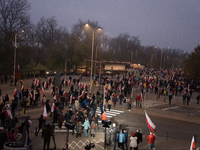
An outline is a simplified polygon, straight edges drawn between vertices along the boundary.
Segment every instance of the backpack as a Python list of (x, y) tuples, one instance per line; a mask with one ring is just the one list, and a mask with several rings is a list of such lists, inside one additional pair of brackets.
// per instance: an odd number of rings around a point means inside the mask
[(94, 129), (95, 128), (95, 124), (96, 123), (92, 124), (91, 129)]
[(126, 97), (123, 101), (125, 104), (127, 100), (126, 101)]

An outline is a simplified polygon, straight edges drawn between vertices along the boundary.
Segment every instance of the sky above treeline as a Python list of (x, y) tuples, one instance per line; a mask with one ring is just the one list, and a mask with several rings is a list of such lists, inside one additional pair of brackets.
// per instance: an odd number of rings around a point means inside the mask
[(74, 24), (78, 23), (79, 19), (85, 22), (88, 20), (98, 22), (108, 36), (112, 38), (117, 36), (121, 34), (127, 33), (131, 36), (138, 36), (142, 46), (150, 46), (155, 45), (159, 48), (167, 48), (168, 46), (172, 49), (180, 49), (185, 51), (183, 52), (190, 52), (194, 50), (200, 43), (200, 0), (28, 0), (31, 6), (31, 8), (29, 12), (32, 23), (36, 24), (41, 18), (43, 15), (46, 19), (54, 16), (57, 21), (59, 26), (65, 26), (70, 33), (71, 29)]

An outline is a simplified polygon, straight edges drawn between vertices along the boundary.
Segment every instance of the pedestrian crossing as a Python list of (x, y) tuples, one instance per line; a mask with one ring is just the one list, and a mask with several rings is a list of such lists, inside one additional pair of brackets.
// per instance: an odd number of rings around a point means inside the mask
[[(124, 113), (124, 111), (122, 111), (114, 109), (110, 109), (110, 112), (109, 109), (106, 108), (105, 111), (106, 109), (106, 116), (108, 121), (109, 119), (118, 115)], [(55, 125), (55, 130), (53, 131), (59, 133), (66, 132), (67, 132), (67, 128), (65, 126), (66, 121), (63, 121), (61, 129), (59, 128), (57, 123), (53, 124)], [(99, 116), (101, 116), (101, 111), (99, 107), (98, 106), (96, 111)], [(100, 120), (97, 122), (101, 124), (103, 122)], [(72, 130), (69, 130), (69, 132), (72, 132)]]

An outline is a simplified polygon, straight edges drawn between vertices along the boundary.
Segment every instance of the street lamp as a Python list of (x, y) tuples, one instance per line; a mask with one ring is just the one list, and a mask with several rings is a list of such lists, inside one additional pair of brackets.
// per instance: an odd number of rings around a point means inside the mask
[[(17, 42), (17, 32), (15, 32), (15, 43), (14, 56), (14, 70), (13, 83), (15, 86), (15, 72), (16, 60), (16, 56)], [(24, 33), (24, 30), (20, 31), (23, 33)]]
[(92, 27), (88, 24), (86, 24), (86, 27), (91, 27), (92, 31), (92, 47), (91, 60), (91, 67), (90, 80), (90, 92), (91, 94), (92, 82), (92, 76), (93, 62), (93, 58), (94, 44), (94, 35), (97, 30), (102, 30), (99, 28), (94, 28)]

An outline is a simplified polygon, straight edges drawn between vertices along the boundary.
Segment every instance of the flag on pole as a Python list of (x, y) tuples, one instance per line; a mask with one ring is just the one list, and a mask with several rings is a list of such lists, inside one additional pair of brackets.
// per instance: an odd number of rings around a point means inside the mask
[(119, 92), (121, 89), (121, 83), (118, 87)]
[(122, 77), (121, 76), (120, 81), (124, 80), (123, 79), (123, 74)]
[(68, 86), (70, 86), (71, 82), (69, 79)]
[(105, 93), (109, 93), (107, 89), (105, 89)]
[(73, 98), (71, 94), (69, 104), (71, 104)]
[(32, 123), (32, 121), (28, 120), (30, 126)]
[(87, 85), (86, 83), (84, 86), (84, 89), (86, 89)]
[(45, 95), (44, 92), (44, 88), (42, 86), (41, 92), (43, 93), (43, 97)]
[(152, 86), (150, 83), (148, 86), (151, 90)]
[(53, 103), (51, 108), (51, 112), (54, 112), (56, 106), (54, 102)]
[(190, 150), (193, 150), (195, 148), (195, 144), (194, 137), (193, 135), (191, 143)]
[(45, 120), (47, 117), (46, 105), (44, 105), (43, 116)]
[(14, 98), (17, 93), (17, 89), (15, 87), (14, 91), (13, 96)]
[(82, 91), (82, 94), (78, 97), (83, 98), (84, 94), (85, 96), (85, 91)]
[(169, 89), (170, 85), (171, 84), (168, 84), (167, 89)]
[(142, 101), (143, 100), (142, 93), (140, 95), (140, 100)]
[(187, 92), (185, 88), (184, 89), (184, 93), (187, 94)]
[(58, 101), (57, 96), (57, 92), (55, 92), (55, 97), (56, 101)]
[(140, 82), (139, 86), (142, 86), (143, 84), (144, 83)]
[(108, 84), (107, 85), (106, 83), (105, 88), (108, 88)]
[(30, 98), (33, 98), (33, 93), (32, 95), (31, 91), (29, 91)]
[(65, 90), (63, 90), (63, 91), (63, 95), (65, 98), (66, 94)]
[(46, 90), (47, 86), (47, 82), (44, 82), (44, 87)]
[(155, 132), (155, 129), (156, 127), (149, 117), (146, 112), (146, 109), (145, 111), (146, 121), (149, 128), (154, 132)]
[(80, 89), (82, 89), (84, 86), (84, 84), (82, 84)]

